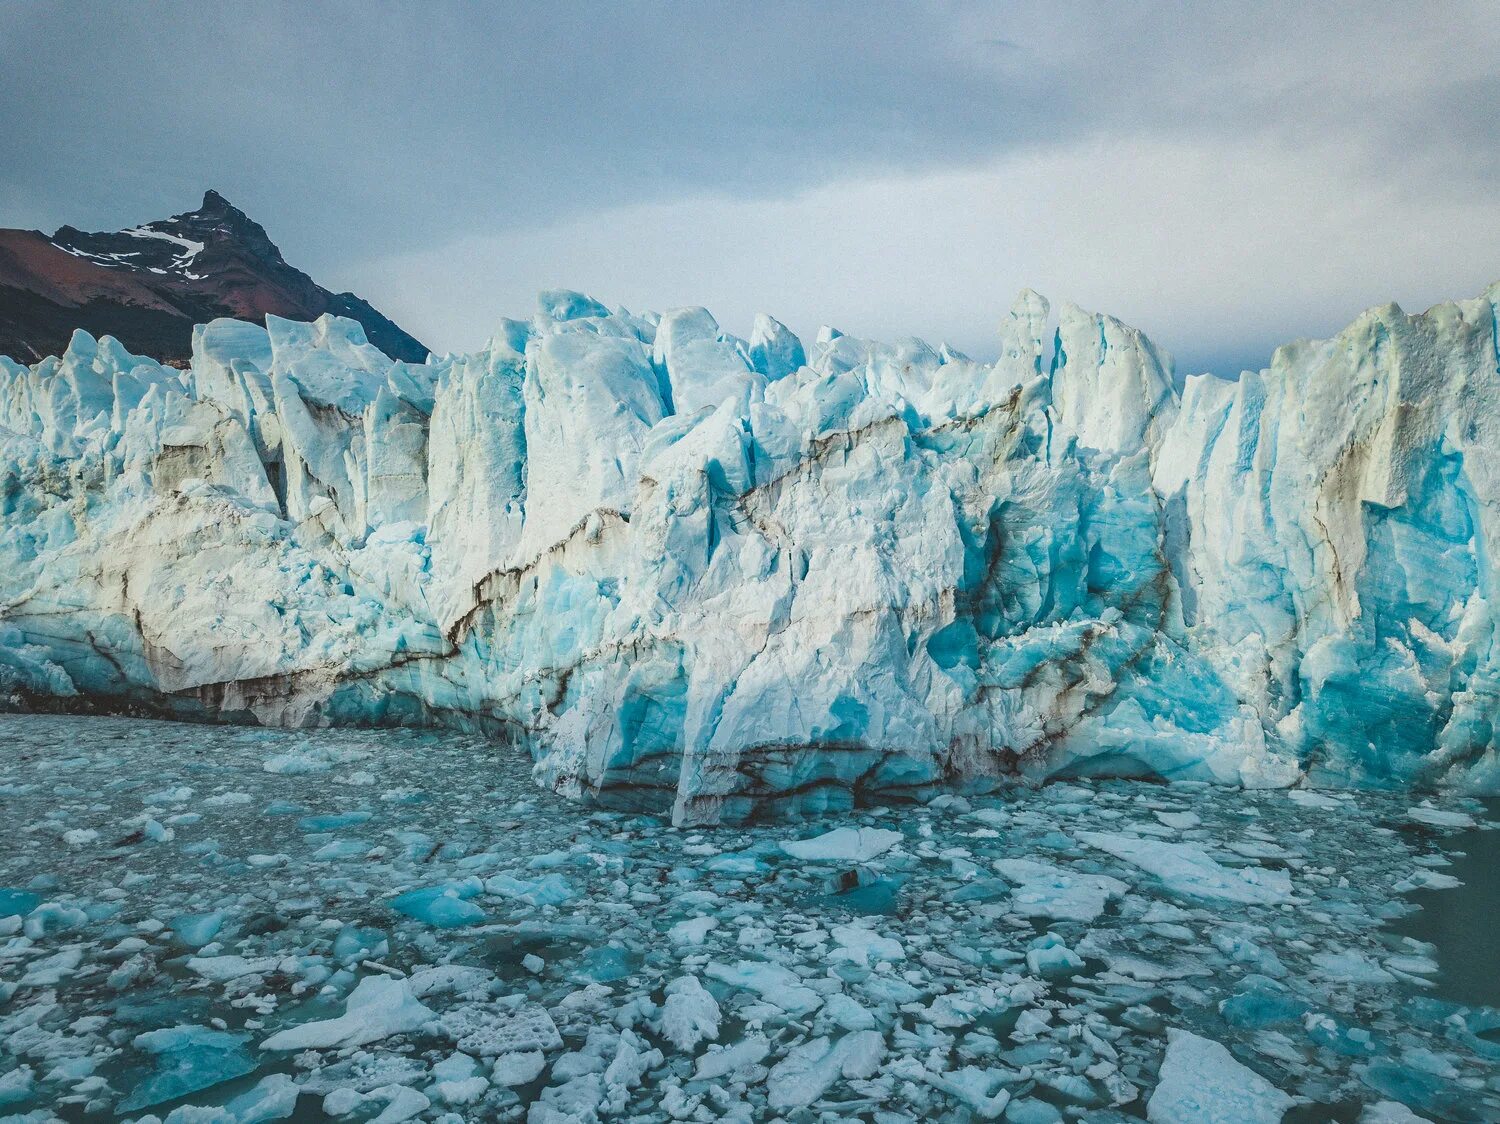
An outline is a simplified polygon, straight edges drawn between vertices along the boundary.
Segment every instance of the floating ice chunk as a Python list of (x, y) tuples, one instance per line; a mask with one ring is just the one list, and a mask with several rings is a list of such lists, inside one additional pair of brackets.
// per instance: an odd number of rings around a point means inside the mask
[(994, 863), (996, 871), (1016, 886), (1011, 894), (1012, 911), (1022, 917), (1093, 922), (1103, 913), (1108, 902), (1122, 897), (1130, 887), (1118, 879), (1107, 876), (1076, 872), (1051, 864), (1029, 859), (1004, 859)]
[(604, 1071), (603, 1078), (605, 1093), (604, 1104), (610, 1115), (621, 1113), (625, 1109), (629, 1091), (639, 1086), (646, 1073), (664, 1061), (662, 1053), (656, 1048), (644, 1048), (644, 1043), (631, 1031), (627, 1030), (622, 1033), (613, 1059)]
[(492, 1077), (495, 1083), (507, 1087), (512, 1087), (529, 1084), (539, 1077), (546, 1065), (545, 1055), (539, 1050), (504, 1053), (496, 1057), (492, 1070)]
[[(565, 1055), (554, 1064), (551, 1083), (528, 1111), (528, 1124), (568, 1124), (615, 1118), (625, 1109), (631, 1089), (638, 1085), (647, 1070), (661, 1063), (662, 1056), (659, 1050), (641, 1048), (640, 1040), (628, 1029), (616, 1037), (596, 1027), (581, 1051)], [(607, 1066), (603, 1063), (612, 1045), (614, 1053)]]
[(64, 832), (63, 837), (64, 842), (71, 847), (81, 847), (96, 842), (99, 837), (99, 831), (92, 829), (73, 829)]
[(1279, 1025), (1299, 1024), (1309, 1009), (1309, 1005), (1274, 980), (1257, 974), (1250, 974), (1241, 981), (1240, 990), (1234, 995), (1220, 1002), (1219, 1010), (1225, 1021), (1234, 1026), (1254, 1030)]
[(1051, 783), (1044, 788), (1043, 794), (1056, 804), (1081, 804), (1086, 805), (1093, 802), (1095, 798), (1095, 791), (1081, 785), (1063, 783)]
[(697, 1058), (693, 1080), (702, 1081), (714, 1081), (748, 1070), (757, 1065), (770, 1053), (770, 1043), (764, 1034), (753, 1033), (741, 1040), (717, 1050), (712, 1049)]
[(481, 1074), (461, 1080), (435, 1083), (432, 1090), (442, 1102), (452, 1106), (460, 1106), (474, 1103), (481, 1099), (488, 1090), (491, 1082)]
[(1358, 1124), (1433, 1124), (1429, 1119), (1416, 1114), (1403, 1104), (1393, 1101), (1383, 1101), (1365, 1106), (1358, 1120)]
[(980, 808), (969, 813), (967, 818), (971, 819), (988, 828), (998, 830), (1010, 826), (1010, 815), (1005, 810), (998, 808)]
[(453, 928), (479, 924), (486, 919), (485, 911), (464, 898), (472, 895), (473, 889), (460, 886), (446, 885), (419, 889), (402, 894), (390, 901), (390, 906), (398, 912), (438, 928)]
[(341, 1087), (330, 1091), (325, 1095), (321, 1107), (325, 1115), (335, 1117), (349, 1116), (360, 1110), (366, 1098), (357, 1088)]
[(1394, 977), (1369, 956), (1357, 949), (1324, 950), (1314, 954), (1310, 959), (1322, 975), (1345, 983), (1382, 984), (1394, 982)]
[(280, 1051), (360, 1046), (394, 1035), (416, 1031), (434, 1018), (433, 1012), (412, 995), (408, 982), (381, 975), (363, 978), (348, 998), (345, 1014), (336, 1018), (294, 1026), (272, 1035), (262, 1043), (262, 1049)]
[(769, 1003), (794, 1016), (809, 1014), (821, 1005), (822, 999), (817, 993), (803, 984), (801, 977), (787, 968), (765, 962), (739, 961), (732, 966), (711, 961), (704, 969), (706, 975), (732, 986), (756, 992)]
[(336, 813), (302, 817), (298, 822), (299, 828), (305, 832), (318, 833), (334, 831), (347, 827), (365, 823), (372, 817), (372, 813), (364, 810)]
[(1005, 1115), (1006, 1124), (1064, 1124), (1064, 1118), (1059, 1110), (1048, 1102), (1033, 1098), (1025, 1098), (1017, 1100), (1012, 1100), (1006, 1108)]
[(782, 1110), (806, 1107), (818, 1099), (841, 1077), (848, 1079), (867, 1078), (875, 1073), (886, 1052), (884, 1037), (877, 1030), (852, 1032), (832, 1044), (827, 1037), (815, 1038), (793, 1048), (770, 1072), (767, 1079), (768, 1103), (772, 1109)]
[(1213, 945), (1236, 963), (1248, 965), (1268, 977), (1283, 977), (1289, 971), (1276, 953), (1244, 933), (1225, 928), (1210, 935)]
[(1442, 890), (1459, 888), (1464, 884), (1455, 876), (1423, 867), (1419, 867), (1405, 878), (1394, 884), (1393, 889), (1400, 894), (1415, 890)]
[(469, 1055), (458, 1052), (432, 1066), (433, 1092), (445, 1103), (456, 1106), (474, 1103), (480, 1099), (489, 1088), (489, 1079), (480, 1073), (477, 1061)]
[(1053, 1014), (1050, 1010), (1043, 1008), (1030, 1008), (1020, 1012), (1011, 1036), (1018, 1041), (1032, 1039), (1048, 1032)]
[(834, 861), (865, 862), (888, 850), (902, 840), (902, 833), (887, 829), (842, 827), (809, 839), (781, 843), (781, 849), (789, 856), (807, 861)]
[(873, 1012), (848, 996), (840, 992), (827, 997), (819, 1015), (820, 1019), (830, 1022), (846, 1030), (863, 1030), (876, 1028), (876, 1018)]
[[(967, 1026), (987, 1016), (1001, 1013), (1013, 1007), (1013, 989), (1015, 1002), (1026, 1002), (1035, 995), (1036, 985), (1024, 982), (1014, 989), (996, 988), (985, 985), (971, 987), (938, 995), (919, 1017), (932, 1026), (949, 1029)], [(871, 992), (868, 980), (864, 990)]]
[(1278, 1124), (1293, 1102), (1291, 1097), (1233, 1058), (1223, 1045), (1174, 1027), (1168, 1030), (1168, 1048), (1161, 1068), (1157, 1087), (1147, 1103), (1147, 1119), (1154, 1124)]
[(1289, 789), (1286, 794), (1290, 801), (1303, 807), (1325, 810), (1336, 810), (1343, 807), (1342, 802), (1336, 798), (1325, 794), (1304, 789)]
[(21, 1065), (0, 1076), (0, 1108), (21, 1102), (29, 1098), (34, 1087), (34, 1072), (30, 1066)]
[(768, 864), (756, 854), (747, 852), (736, 854), (721, 854), (709, 859), (702, 865), (706, 871), (732, 876), (756, 874), (767, 869)]
[(1062, 939), (1050, 933), (1040, 937), (1026, 953), (1027, 968), (1032, 974), (1046, 978), (1056, 978), (1077, 974), (1085, 965), (1083, 958), (1066, 946)]
[[(1335, 1016), (1310, 1011), (1303, 1017), (1303, 1026), (1309, 1040), (1317, 1045), (1345, 1057), (1365, 1057), (1375, 1052), (1377, 1047), (1370, 1030), (1352, 1025)], [(1391, 1069), (1399, 1072), (1403, 1067), (1392, 1065)], [(1369, 1078), (1369, 1070), (1364, 1075)]]
[(706, 939), (707, 933), (718, 926), (718, 920), (710, 916), (701, 916), (677, 922), (668, 929), (668, 939), (676, 946), (701, 946)]
[(1006, 1071), (968, 1066), (946, 1073), (939, 1073), (926, 1068), (914, 1058), (906, 1057), (899, 1060), (892, 1069), (901, 1077), (921, 1081), (959, 1101), (981, 1120), (1000, 1120), (1012, 1098), (1010, 1092), (1002, 1087), (1007, 1077)]
[(336, 861), (360, 857), (368, 853), (370, 849), (369, 844), (357, 839), (337, 839), (321, 847), (313, 853), (312, 858), (317, 861)]
[(187, 962), (187, 969), (210, 981), (222, 983), (253, 974), (262, 974), (274, 970), (279, 962), (277, 957), (248, 958), (238, 955), (222, 955), (211, 957), (192, 957)]
[(1474, 828), (1476, 822), (1472, 816), (1462, 812), (1435, 808), (1423, 805), (1409, 809), (1407, 815), (1411, 821), (1430, 826), (1458, 829)]
[(1294, 900), (1288, 872), (1248, 868), (1235, 870), (1221, 866), (1200, 847), (1187, 843), (1162, 841), (1115, 833), (1085, 831), (1076, 833), (1078, 840), (1136, 866), (1159, 879), (1169, 891), (1186, 897), (1254, 904), (1280, 904)]
[(713, 996), (692, 976), (683, 976), (669, 984), (666, 989), (666, 999), (661, 1012), (661, 1035), (681, 1050), (690, 1052), (702, 1041), (712, 1041), (718, 1037), (721, 1015), (719, 1007)]
[(1229, 850), (1244, 857), (1259, 859), (1281, 859), (1298, 858), (1297, 853), (1277, 844), (1255, 839), (1231, 840), (1227, 845)]
[(524, 1004), (513, 1010), (496, 1009), (490, 1006), (474, 1006), (457, 1008), (446, 1013), (441, 1021), (442, 1030), (455, 1039), (459, 1050), (472, 1055), (487, 1057), (550, 1051), (561, 1048), (562, 1038), (549, 1012), (538, 1004)]
[(199, 914), (184, 914), (171, 918), (169, 922), (178, 943), (190, 948), (199, 948), (212, 942), (222, 928), (227, 916), (221, 911)]
[(194, 791), (191, 787), (179, 786), (148, 794), (144, 799), (145, 804), (164, 804), (183, 803), (191, 799)]
[(326, 772), (332, 768), (333, 763), (330, 759), (294, 751), (275, 755), (264, 761), (262, 767), (265, 772), (288, 776), (296, 776)]
[(872, 961), (897, 961), (905, 958), (906, 954), (902, 944), (893, 938), (883, 937), (862, 926), (853, 924), (833, 927), (831, 934), (838, 947), (829, 953), (828, 958), (831, 962), (849, 962), (865, 967)]
[(374, 1090), (367, 1099), (387, 1101), (385, 1108), (371, 1120), (369, 1124), (397, 1124), (417, 1116), (426, 1110), (431, 1104), (430, 1099), (423, 1093), (408, 1086), (396, 1085), (389, 1085)]
[(24, 935), (33, 941), (64, 931), (81, 927), (87, 924), (88, 916), (83, 910), (56, 902), (46, 902), (35, 907), (26, 915), (23, 927)]
[(83, 959), (83, 949), (77, 946), (70, 946), (54, 954), (31, 962), (18, 984), (23, 987), (50, 987), (75, 974)]
[(609, 943), (592, 949), (585, 953), (582, 961), (572, 974), (573, 978), (583, 983), (608, 984), (621, 980), (631, 975), (640, 967), (642, 956), (635, 950), (623, 947), (616, 943)]
[(1200, 817), (1195, 813), (1190, 811), (1156, 811), (1154, 814), (1157, 820), (1165, 826), (1178, 830), (1187, 830), (1199, 826), (1202, 822)]
[(415, 969), (407, 980), (412, 995), (421, 1000), (434, 995), (452, 994), (470, 996), (486, 992), (495, 975), (489, 969), (461, 964), (441, 964)]
[(236, 1124), (261, 1124), (266, 1121), (285, 1119), (293, 1114), (301, 1089), (287, 1074), (269, 1074), (252, 1088), (228, 1101), (224, 1107)]
[(344, 925), (334, 939), (332, 950), (333, 956), (342, 963), (350, 963), (362, 959), (381, 959), (389, 953), (388, 938), (384, 930), (371, 926), (361, 926), (350, 923)]
[(537, 906), (560, 905), (574, 898), (577, 892), (564, 876), (553, 873), (536, 880), (522, 880), (504, 874), (493, 876), (484, 882), (485, 893), (521, 901)]
[(1440, 969), (1438, 963), (1430, 957), (1414, 955), (1398, 955), (1385, 958), (1384, 962), (1386, 967), (1396, 973), (1422, 976), (1434, 974)]
[(136, 1048), (155, 1057), (156, 1070), (119, 1103), (120, 1112), (128, 1112), (179, 1098), (242, 1076), (254, 1071), (258, 1064), (245, 1048), (249, 1035), (191, 1025), (182, 1025), (145, 1032), (132, 1040)]

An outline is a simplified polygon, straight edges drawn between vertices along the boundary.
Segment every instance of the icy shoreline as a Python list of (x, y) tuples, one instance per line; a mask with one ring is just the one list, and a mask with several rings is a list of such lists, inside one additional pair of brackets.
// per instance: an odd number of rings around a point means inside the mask
[(1224, 789), (1200, 784), (1070, 783), (752, 828), (681, 829), (647, 815), (580, 811), (533, 787), (521, 757), (474, 738), (410, 731), (288, 731), (107, 719), (1, 716), (0, 803), (9, 821), (0, 877), (0, 1054), (0, 1110), (39, 1121), (88, 1111), (227, 1124), (276, 1119), (527, 1119), (531, 1124), (618, 1119), (994, 1119), (1018, 1122), (1207, 1119), (1203, 1099), (1241, 1119), (1402, 1121), (1394, 1100), (1429, 1120), (1472, 1120), (1500, 1114), (1498, 1012), (1430, 998), (1436, 950), (1391, 931), (1411, 891), (1449, 887), (1442, 839), (1470, 822), (1479, 806), (1455, 797)]

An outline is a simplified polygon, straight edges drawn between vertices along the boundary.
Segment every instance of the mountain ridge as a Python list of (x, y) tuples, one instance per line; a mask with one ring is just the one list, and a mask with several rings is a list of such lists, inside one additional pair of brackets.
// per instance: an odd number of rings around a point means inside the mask
[(304, 272), (288, 264), (263, 227), (211, 188), (198, 209), (113, 232), (88, 232), (66, 224), (50, 236), (36, 230), (0, 229), (0, 353), (27, 363), (64, 352), (75, 329), (116, 337), (129, 351), (181, 367), (190, 357), (193, 325), (224, 317), (264, 324), (267, 314), (307, 322), (329, 313), (358, 321), (371, 343), (393, 359), (424, 362), (428, 349), (357, 294), (326, 290)]

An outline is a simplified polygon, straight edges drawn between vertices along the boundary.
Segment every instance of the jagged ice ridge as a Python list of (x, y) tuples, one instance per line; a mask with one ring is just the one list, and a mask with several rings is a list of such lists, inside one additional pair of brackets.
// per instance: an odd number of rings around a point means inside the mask
[(452, 722), (489, 730), (529, 749), (540, 781), (571, 795), (670, 810), (683, 823), (844, 806), (858, 799), (985, 786), (1006, 775), (1152, 774), (1262, 787), (1297, 782), (1499, 788), (1500, 661), (1491, 560), (1500, 546), (1500, 349), (1494, 288), (1411, 317), (1392, 304), (1367, 312), (1333, 340), (1293, 343), (1238, 381), (1194, 375), (1177, 391), (1170, 355), (1120, 321), (1064, 305), (1051, 332), (1046, 300), (1024, 292), (1003, 323), (999, 361), (987, 365), (913, 339), (887, 345), (823, 330), (810, 348), (769, 316), (738, 340), (701, 308), (638, 316), (569, 291), (545, 293), (531, 322), (506, 321), (485, 350), (415, 365), (387, 360), (350, 320), (213, 322), (195, 329), (191, 369), (179, 372), (78, 332), (64, 355), (26, 367), (1, 358), (0, 686), (13, 696), (279, 724)]

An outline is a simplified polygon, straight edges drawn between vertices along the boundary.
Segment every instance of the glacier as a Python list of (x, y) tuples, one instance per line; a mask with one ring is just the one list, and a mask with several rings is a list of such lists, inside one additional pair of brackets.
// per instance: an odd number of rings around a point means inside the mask
[(889, 345), (824, 329), (808, 344), (767, 315), (741, 340), (701, 308), (637, 315), (570, 291), (545, 292), (531, 321), (505, 320), (484, 350), (411, 364), (387, 359), (352, 320), (211, 322), (194, 330), (191, 366), (177, 371), (78, 331), (64, 354), (29, 366), (0, 358), (0, 692), (14, 705), (107, 709), (284, 726), (445, 724), (484, 733), (530, 752), (537, 781), (569, 796), (709, 823), (991, 787), (1009, 777), (1147, 776), (1255, 787), (1307, 784), (1500, 791), (1500, 649), (1490, 562), (1500, 544), (1500, 284), (1480, 296), (1409, 316), (1394, 304), (1369, 310), (1333, 339), (1284, 345), (1261, 372), (1179, 379), (1169, 353), (1121, 321), (1024, 292), (1002, 321), (993, 364), (909, 338)]

